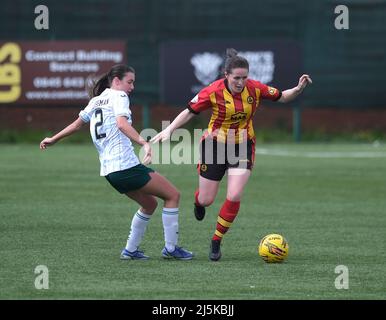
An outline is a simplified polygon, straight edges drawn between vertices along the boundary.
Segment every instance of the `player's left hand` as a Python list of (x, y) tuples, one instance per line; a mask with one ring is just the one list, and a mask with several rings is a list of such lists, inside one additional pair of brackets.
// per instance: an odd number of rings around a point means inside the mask
[(163, 142), (169, 139), (171, 135), (171, 133), (169, 129), (167, 128), (165, 129), (156, 135), (151, 139), (150, 138), (150, 142), (155, 143), (159, 142), (159, 141)]

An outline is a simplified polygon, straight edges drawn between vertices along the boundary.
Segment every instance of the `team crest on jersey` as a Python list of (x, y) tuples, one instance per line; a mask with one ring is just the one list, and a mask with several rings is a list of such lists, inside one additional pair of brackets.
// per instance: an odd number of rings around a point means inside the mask
[(243, 112), (240, 112), (240, 111), (236, 113), (231, 116), (231, 120), (235, 122), (237, 122), (241, 120), (245, 120), (247, 116), (247, 113)]
[(248, 96), (247, 98), (247, 102), (250, 104), (251, 104), (255, 101), (254, 100), (252, 96)]
[(215, 53), (203, 52), (205, 53), (198, 53), (194, 54), (190, 61), (194, 68), (194, 73), (197, 79), (204, 85), (208, 85), (216, 79), (219, 73), (219, 68), (223, 61), (219, 54)]
[(268, 87), (268, 91), (270, 95), (274, 95), (276, 93), (276, 89), (272, 87)]
[(201, 164), (200, 169), (200, 170), (204, 172), (207, 171), (207, 165), (206, 164)]

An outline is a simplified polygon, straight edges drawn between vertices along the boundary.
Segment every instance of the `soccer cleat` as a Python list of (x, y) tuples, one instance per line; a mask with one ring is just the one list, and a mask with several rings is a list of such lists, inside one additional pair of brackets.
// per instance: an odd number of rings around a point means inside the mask
[(213, 261), (218, 261), (221, 257), (221, 248), (220, 250), (221, 241), (219, 240), (212, 240), (211, 243), (209, 255), (209, 259)]
[(162, 253), (163, 258), (167, 259), (171, 259), (173, 258), (179, 260), (190, 260), (193, 258), (194, 254), (191, 252), (184, 249), (180, 247), (176, 246), (174, 251), (173, 252), (169, 252), (166, 247), (163, 248)]
[(123, 250), (121, 253), (120, 259), (123, 260), (145, 260), (149, 259), (149, 256), (146, 256), (143, 251), (137, 250), (133, 252), (129, 252), (127, 249), (123, 249)]
[(195, 203), (194, 204), (194, 212), (195, 218), (199, 221), (203, 220), (205, 216), (205, 207), (198, 205)]

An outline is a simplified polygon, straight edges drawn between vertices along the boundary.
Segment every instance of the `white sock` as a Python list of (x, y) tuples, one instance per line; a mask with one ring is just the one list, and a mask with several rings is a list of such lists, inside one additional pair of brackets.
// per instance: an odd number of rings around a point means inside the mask
[(178, 231), (179, 227), (178, 222), (178, 217), (179, 209), (177, 208), (163, 208), (162, 217), (164, 231), (165, 245), (166, 249), (170, 252), (173, 252), (178, 242)]
[(134, 216), (132, 220), (130, 233), (127, 240), (126, 248), (129, 252), (133, 252), (137, 250), (142, 240), (144, 234), (146, 230), (147, 225), (150, 219), (151, 215), (146, 214), (138, 210)]

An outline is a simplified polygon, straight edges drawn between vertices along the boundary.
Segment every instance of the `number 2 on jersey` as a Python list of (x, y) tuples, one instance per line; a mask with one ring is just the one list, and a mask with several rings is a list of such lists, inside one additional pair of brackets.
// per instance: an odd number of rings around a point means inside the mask
[(99, 122), (98, 120), (95, 124), (95, 133), (96, 139), (106, 138), (106, 133), (98, 133), (98, 127), (102, 126), (103, 122), (103, 114), (102, 109), (96, 109), (95, 114), (95, 118), (98, 118), (99, 116)]

